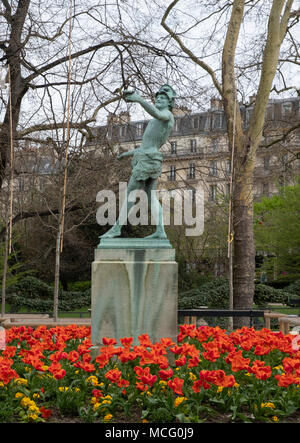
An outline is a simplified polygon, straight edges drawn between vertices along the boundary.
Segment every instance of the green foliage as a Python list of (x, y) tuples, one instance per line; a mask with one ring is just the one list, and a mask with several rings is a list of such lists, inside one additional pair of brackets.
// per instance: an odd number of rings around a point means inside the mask
[(17, 296), (32, 299), (37, 298), (44, 299), (50, 299), (53, 293), (53, 288), (49, 285), (45, 283), (37, 278), (33, 276), (25, 276), (13, 285), (9, 292), (11, 293), (14, 292)]
[(262, 306), (263, 306), (269, 303), (279, 303), (286, 304), (288, 300), (289, 294), (287, 291), (280, 289), (275, 289), (269, 286), (262, 284), (256, 284), (255, 287), (254, 301), (257, 305)]
[(292, 294), (296, 294), (294, 295), (300, 296), (300, 280), (296, 280), (296, 281), (292, 283), (284, 289), (288, 292)]
[(187, 270), (187, 263), (184, 257), (177, 257), (178, 267), (178, 288), (179, 292), (183, 291), (187, 291), (194, 290), (212, 280), (213, 277), (206, 275), (201, 275), (197, 269), (193, 269)]
[[(32, 271), (23, 271), (23, 263), (17, 262), (17, 252), (13, 251), (8, 257), (7, 269), (6, 282), (6, 289), (17, 283), (20, 278)], [(0, 276), (1, 284), (2, 286), (3, 272), (4, 266), (5, 246), (5, 242), (0, 242)]]
[(255, 217), (254, 230), (256, 247), (257, 251), (264, 253), (265, 259), (261, 270), (284, 279), (292, 280), (300, 277), (300, 207), (299, 203), (300, 197), (300, 184), (281, 188), (279, 195), (274, 196), (271, 198), (264, 197), (259, 203), (254, 204)]
[(68, 289), (72, 291), (76, 291), (83, 292), (91, 288), (91, 282), (90, 280), (88, 281), (82, 281), (72, 282), (68, 283)]
[(179, 309), (194, 309), (204, 305), (213, 308), (226, 308), (229, 302), (229, 286), (227, 280), (222, 278), (218, 278), (204, 284), (197, 288), (194, 288), (188, 291), (181, 292), (179, 295)]
[[(183, 292), (179, 294), (179, 309), (194, 309), (204, 305), (210, 308), (229, 309), (229, 282), (224, 278), (218, 278), (201, 286), (198, 288)], [(279, 289), (275, 289), (263, 284), (258, 284), (255, 286), (254, 303), (260, 306), (264, 306), (268, 303), (287, 303), (288, 299), (291, 294), (289, 292)]]
[[(7, 302), (11, 304), (14, 308), (14, 309), (22, 307), (39, 312), (49, 312), (53, 310), (53, 287), (32, 276), (27, 276), (19, 281), (9, 289), (7, 296)], [(91, 292), (89, 288), (84, 291), (66, 291), (60, 290), (59, 295), (59, 300), (58, 304), (59, 310), (68, 311), (85, 307), (89, 307), (91, 302)]]
[(289, 285), (286, 289), (286, 291), (287, 291), (291, 294), (288, 299), (288, 304), (291, 306), (300, 306), (300, 280), (297, 280)]

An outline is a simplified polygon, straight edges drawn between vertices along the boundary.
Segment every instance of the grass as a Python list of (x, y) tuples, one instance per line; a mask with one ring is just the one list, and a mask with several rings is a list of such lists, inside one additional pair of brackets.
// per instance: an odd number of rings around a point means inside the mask
[[(90, 312), (86, 309), (88, 308), (82, 308), (72, 312), (74, 311), (66, 312), (68, 311), (60, 312), (59, 313), (59, 318), (66, 318), (70, 317), (75, 318), (83, 318), (90, 317)], [(43, 312), (36, 311), (34, 310), (28, 310), (28, 308), (22, 307), (18, 309), (17, 313), (19, 314), (23, 313), (38, 314), (46, 314)], [(5, 310), (6, 314), (11, 313), (11, 307), (10, 305), (6, 303)], [(52, 313), (51, 312), (47, 312), (51, 317)], [(0, 304), (0, 310), (1, 308), (1, 302)]]

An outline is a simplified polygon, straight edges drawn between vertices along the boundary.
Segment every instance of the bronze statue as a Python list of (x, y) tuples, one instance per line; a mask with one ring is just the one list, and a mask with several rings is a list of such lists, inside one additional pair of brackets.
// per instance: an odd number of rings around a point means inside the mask
[[(163, 85), (156, 94), (155, 105), (148, 103), (135, 91), (125, 90), (123, 96), (126, 102), (137, 102), (154, 118), (149, 121), (142, 138), (141, 146), (137, 149), (120, 154), (117, 158), (121, 159), (128, 156), (133, 156), (132, 163), (132, 173), (128, 184), (127, 193), (127, 198), (132, 191), (139, 190), (144, 190), (147, 194), (150, 207), (156, 223), (156, 232), (146, 238), (167, 238), (164, 227), (162, 208), (155, 193), (158, 178), (161, 174), (163, 156), (160, 149), (167, 140), (174, 125), (174, 118), (172, 111), (176, 94), (172, 87), (168, 85)], [(109, 231), (101, 237), (106, 238), (120, 237), (122, 225), (128, 214), (134, 202), (127, 201), (122, 207), (120, 211), (119, 218)]]

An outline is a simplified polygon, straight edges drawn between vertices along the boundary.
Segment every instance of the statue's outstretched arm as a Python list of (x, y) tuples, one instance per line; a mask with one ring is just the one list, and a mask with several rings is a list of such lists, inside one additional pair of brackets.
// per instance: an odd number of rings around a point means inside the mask
[(170, 120), (171, 116), (171, 112), (168, 110), (161, 110), (157, 109), (154, 105), (147, 102), (137, 93), (135, 92), (125, 90), (123, 96), (126, 102), (135, 102), (140, 104), (151, 116), (155, 118), (163, 121), (167, 121)]

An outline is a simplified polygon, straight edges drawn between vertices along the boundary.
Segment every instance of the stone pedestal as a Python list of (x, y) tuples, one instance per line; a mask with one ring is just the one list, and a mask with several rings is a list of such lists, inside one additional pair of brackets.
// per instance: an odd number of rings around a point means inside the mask
[(169, 337), (175, 342), (177, 335), (177, 316), (178, 311), (177, 288), (177, 264), (175, 260), (175, 252), (168, 240), (140, 239), (103, 239), (95, 252), (95, 260), (92, 264), (92, 299), (91, 338), (94, 349), (102, 345), (102, 337), (111, 337), (118, 340), (123, 337), (133, 337), (133, 344), (139, 344), (138, 336), (144, 333), (148, 333), (152, 342), (159, 341), (161, 337)]

